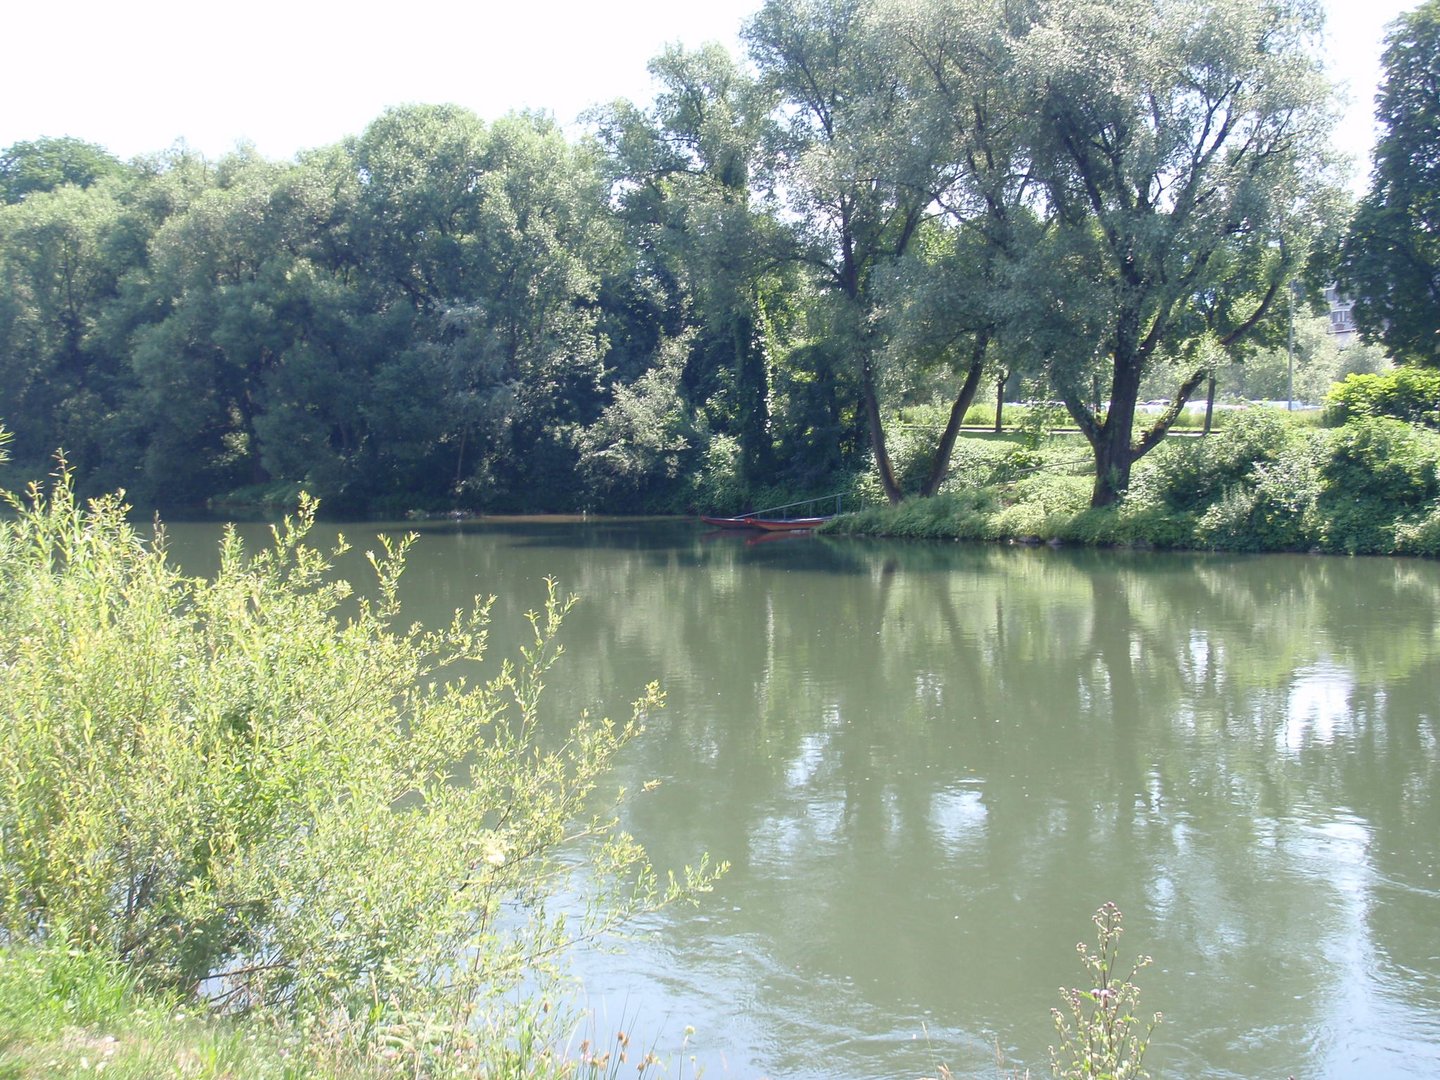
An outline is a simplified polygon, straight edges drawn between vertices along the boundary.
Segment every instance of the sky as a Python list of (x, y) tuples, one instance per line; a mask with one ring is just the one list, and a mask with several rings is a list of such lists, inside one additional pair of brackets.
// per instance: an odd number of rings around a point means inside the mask
[[(541, 109), (572, 127), (586, 107), (623, 97), (646, 103), (652, 94), (646, 63), (670, 42), (696, 47), (715, 40), (738, 52), (738, 30), (762, 0), (411, 0), (404, 4), (360, 0), (253, 0), (232, 5), (178, 0), (21, 0), (5, 16), (8, 45), (0, 73), (0, 147), (44, 136), (73, 136), (100, 144), (121, 158), (167, 149), (178, 140), (214, 159), (248, 140), (267, 158), (279, 159), (359, 133), (388, 106), (412, 102), (461, 104), (490, 120), (517, 109)], [(1331, 75), (1347, 93), (1348, 106), (1336, 128), (1336, 146), (1358, 159), (1352, 183), (1362, 185), (1373, 139), (1373, 102), (1385, 25), (1420, 0), (1324, 0)]]

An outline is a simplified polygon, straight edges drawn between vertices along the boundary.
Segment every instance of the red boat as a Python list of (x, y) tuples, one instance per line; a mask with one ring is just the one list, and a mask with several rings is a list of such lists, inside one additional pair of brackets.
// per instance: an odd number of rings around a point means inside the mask
[(753, 515), (738, 517), (719, 517), (702, 515), (701, 519), (704, 523), (721, 528), (734, 529), (757, 529), (771, 532), (794, 531), (813, 529), (829, 520), (832, 515), (826, 516), (791, 518), (769, 518)]
[[(723, 529), (750, 529), (773, 533), (796, 532), (812, 530), (824, 524), (840, 512), (844, 493), (835, 494), (764, 509), (735, 517), (701, 515), (701, 522)], [(835, 514), (803, 516), (785, 516), (797, 508), (813, 509), (834, 499)]]

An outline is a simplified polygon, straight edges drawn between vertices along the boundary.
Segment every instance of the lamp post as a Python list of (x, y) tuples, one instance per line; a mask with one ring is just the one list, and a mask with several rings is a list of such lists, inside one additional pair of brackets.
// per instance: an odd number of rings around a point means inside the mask
[(1293, 380), (1294, 358), (1294, 325), (1295, 303), (1301, 288), (1299, 281), (1293, 280), (1289, 284), (1289, 319), (1287, 349), (1287, 411), (1293, 411), (1294, 407)]

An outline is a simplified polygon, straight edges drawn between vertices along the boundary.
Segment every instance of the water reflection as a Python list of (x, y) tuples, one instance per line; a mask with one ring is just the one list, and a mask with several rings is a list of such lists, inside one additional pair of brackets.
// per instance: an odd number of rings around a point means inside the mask
[(751, 546), (684, 526), (594, 524), (432, 528), (405, 578), (406, 613), (430, 621), (477, 593), (499, 593), (494, 641), (514, 640), (548, 573), (585, 598), (566, 627), (567, 657), (550, 682), (557, 724), (583, 708), (619, 715), (647, 680), (661, 678), (671, 700), (615, 778), (633, 792), (653, 777), (663, 784), (630, 804), (625, 821), (662, 865), (679, 866), (707, 849), (736, 868), (700, 909), (664, 912), (622, 956), (584, 955), (579, 964), (596, 1007), (673, 1051), (691, 1023), (694, 1049), (712, 1076), (927, 1076), (944, 1059), (961, 1075), (994, 1077), (994, 1041), (1012, 1061), (1044, 1073), (1054, 988), (1079, 976), (1072, 950), (1098, 904), (1113, 898), (1127, 914), (1128, 945), (1158, 959), (1143, 981), (1146, 1005), (1165, 1010), (1153, 1064), (1171, 1075), (1422, 1076), (1440, 1073), (1440, 762), (1434, 709), (1440, 698), (1440, 566), (1406, 561), (1142, 554), (796, 540)]

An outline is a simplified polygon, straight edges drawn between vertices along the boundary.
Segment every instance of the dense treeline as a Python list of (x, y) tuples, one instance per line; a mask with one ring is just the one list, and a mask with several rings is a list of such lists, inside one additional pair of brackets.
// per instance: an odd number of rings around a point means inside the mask
[(83, 188), (69, 185), (27, 195), (4, 212), (5, 310), (3, 315), (5, 412), (18, 429), (16, 457), (32, 462), (61, 445), (92, 484), (126, 487), (147, 503), (193, 503), (249, 485), (299, 482), (341, 506), (360, 506), (393, 495), (437, 503), (482, 489), (498, 500), (525, 492), (553, 504), (577, 498), (568, 430), (594, 421), (602, 408), (605, 326), (619, 305), (601, 305), (601, 290), (622, 288), (622, 253), (596, 156), (538, 117), (511, 117), (489, 126), (458, 107), (406, 107), (380, 117), (359, 137), (279, 165), (242, 150), (213, 164), (183, 150), (130, 164)]
[[(126, 163), (74, 138), (16, 144), (0, 157), (0, 416), (16, 431), (15, 462), (34, 471), (62, 446), (86, 484), (160, 506), (311, 490), (332, 510), (733, 507), (768, 487), (812, 491), (866, 468), (889, 501), (939, 492), (949, 476), (959, 424), (978, 395), (1021, 386), (1062, 402), (1095, 457), (1094, 505), (1112, 503), (1188, 401), (1220, 372), (1281, 335), (1291, 282), (1342, 220), (1325, 153), (1328, 90), (1309, 45), (1319, 26), (1301, 0), (1027, 0), (770, 0), (745, 28), (748, 64), (715, 47), (657, 57), (655, 101), (596, 109), (587, 138), (570, 139), (547, 117), (524, 113), (488, 123), (458, 106), (409, 105), (388, 111), (355, 137), (275, 163), (243, 148), (213, 163), (183, 148)], [(897, 435), (901, 408), (929, 405), (934, 429)], [(1171, 403), (1139, 423), (1142, 395)]]

